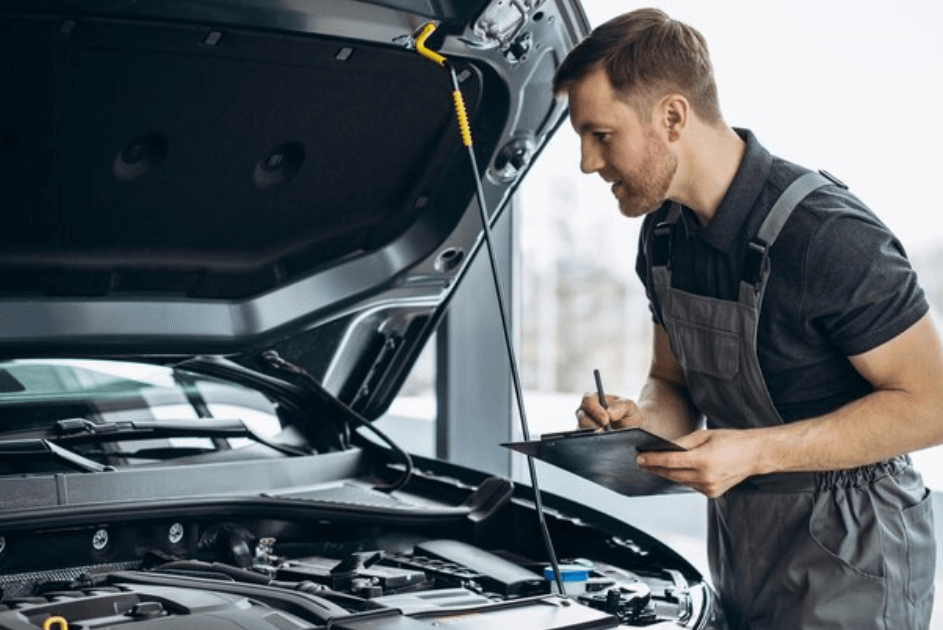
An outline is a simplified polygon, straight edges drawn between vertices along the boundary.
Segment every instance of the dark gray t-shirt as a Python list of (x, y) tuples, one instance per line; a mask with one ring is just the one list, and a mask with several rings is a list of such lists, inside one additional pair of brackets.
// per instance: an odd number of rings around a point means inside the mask
[[(837, 184), (815, 191), (796, 208), (769, 252), (771, 270), (760, 317), (757, 346), (760, 366), (776, 409), (786, 421), (812, 417), (829, 412), (872, 391), (871, 385), (854, 370), (847, 357), (868, 351), (904, 332), (930, 309), (899, 241), (859, 199)], [(737, 299), (747, 245), (783, 189), (808, 170), (770, 155), (748, 130), (737, 130), (748, 146), (736, 177), (711, 222), (703, 228), (691, 210), (684, 209), (672, 242), (672, 281), (674, 288), (701, 295), (730, 300)], [(651, 249), (654, 228), (667, 214), (667, 205), (646, 217), (642, 227), (636, 269), (646, 288), (655, 322), (661, 323), (660, 307), (653, 291), (648, 253)]]

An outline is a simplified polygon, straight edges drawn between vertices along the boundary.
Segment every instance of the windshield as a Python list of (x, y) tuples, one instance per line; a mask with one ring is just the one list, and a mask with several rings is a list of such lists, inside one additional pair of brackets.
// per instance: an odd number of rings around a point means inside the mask
[[(0, 448), (4, 448), (5, 473), (48, 472), (79, 468), (95, 470), (91, 463), (81, 465), (82, 458), (106, 466), (146, 465), (173, 459), (193, 458), (199, 461), (223, 452), (248, 456), (284, 456), (263, 444), (282, 430), (274, 403), (260, 392), (227, 382), (165, 366), (119, 361), (41, 359), (0, 362)], [(62, 456), (63, 450), (80, 457), (70, 462)]]

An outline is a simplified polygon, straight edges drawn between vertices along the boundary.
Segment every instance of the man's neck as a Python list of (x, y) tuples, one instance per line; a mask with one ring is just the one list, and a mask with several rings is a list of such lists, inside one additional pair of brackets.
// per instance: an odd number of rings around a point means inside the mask
[(684, 177), (677, 190), (670, 196), (673, 200), (691, 209), (701, 221), (702, 225), (707, 225), (715, 214), (735, 177), (746, 149), (746, 144), (735, 131), (725, 125), (721, 127), (699, 125), (693, 134), (688, 135), (684, 153), (681, 159), (684, 166)]

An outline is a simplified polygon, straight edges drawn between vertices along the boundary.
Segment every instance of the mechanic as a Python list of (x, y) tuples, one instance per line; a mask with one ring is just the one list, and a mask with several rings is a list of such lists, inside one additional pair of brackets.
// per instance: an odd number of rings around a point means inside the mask
[[(598, 27), (565, 58), (554, 78), (554, 93), (568, 100), (571, 122), (581, 141), (581, 169), (609, 182), (623, 216), (644, 217), (635, 268), (645, 286), (654, 322), (653, 356), (649, 375), (637, 400), (607, 395), (605, 408), (593, 393), (585, 395), (576, 414), (581, 428), (640, 426), (683, 445), (685, 452), (641, 453), (636, 462), (647, 470), (708, 495), (708, 559), (732, 629), (928, 628), (934, 589), (935, 547), (929, 494), (906, 453), (943, 442), (943, 355), (924, 294), (899, 242), (862, 202), (837, 180), (772, 156), (748, 130), (730, 128), (722, 118), (706, 43), (700, 33), (652, 8), (619, 16)], [(823, 103), (823, 114), (841, 117), (841, 109), (857, 103)]]

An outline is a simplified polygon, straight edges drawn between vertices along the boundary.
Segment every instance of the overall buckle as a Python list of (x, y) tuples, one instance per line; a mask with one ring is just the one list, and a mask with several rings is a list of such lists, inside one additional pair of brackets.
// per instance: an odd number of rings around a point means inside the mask
[(770, 245), (757, 237), (749, 241), (745, 258), (743, 272), (743, 280), (754, 285), (758, 285), (762, 279), (767, 266), (767, 261)]
[(652, 266), (666, 266), (670, 268), (671, 256), (672, 237), (675, 225), (670, 222), (662, 222), (657, 224), (653, 231), (654, 237), (652, 247)]

